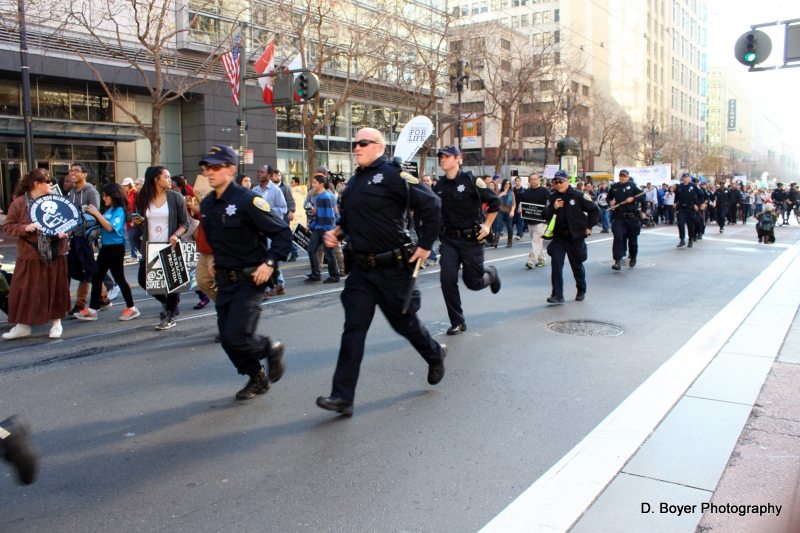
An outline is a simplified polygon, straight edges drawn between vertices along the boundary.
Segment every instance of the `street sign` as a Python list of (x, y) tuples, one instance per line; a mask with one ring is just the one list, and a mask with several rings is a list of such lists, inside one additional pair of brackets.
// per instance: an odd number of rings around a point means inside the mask
[(251, 149), (246, 149), (244, 152), (244, 163), (250, 165), (254, 164), (254, 151)]

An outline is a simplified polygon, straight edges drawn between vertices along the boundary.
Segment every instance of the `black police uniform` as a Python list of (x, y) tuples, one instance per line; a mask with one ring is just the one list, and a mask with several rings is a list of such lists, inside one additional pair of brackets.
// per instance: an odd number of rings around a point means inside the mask
[(346, 235), (354, 257), (341, 297), (345, 313), (345, 321), (337, 365), (333, 378), (331, 398), (352, 403), (364, 353), (365, 341), (377, 304), (395, 331), (409, 340), (429, 365), (442, 364), (444, 347), (434, 340), (416, 316), (421, 304), (420, 291), (415, 289), (407, 314), (402, 314), (403, 304), (411, 282), (411, 266), (408, 262), (409, 256), (400, 252), (409, 240), (406, 230), (407, 207), (418, 214), (422, 222), (418, 245), (425, 250), (430, 250), (439, 232), (440, 202), (430, 189), (405, 172), (396, 164), (381, 156), (367, 167), (357, 169), (341, 196), (340, 230)]
[[(551, 274), (552, 292), (551, 297), (563, 297), (563, 270), (565, 254), (568, 258), (579, 293), (585, 293), (587, 288), (583, 263), (588, 258), (588, 250), (585, 242), (586, 230), (593, 227), (599, 223), (600, 215), (599, 209), (589, 196), (574, 189), (570, 186), (563, 195), (555, 190), (551, 196), (549, 205), (546, 211), (546, 217), (549, 222), (555, 214), (557, 216), (554, 232), (554, 237), (546, 249), (551, 258)], [(556, 210), (554, 204), (559, 199), (563, 199), (564, 203), (563, 207)]]
[[(268, 203), (256, 193), (231, 182), (219, 198), (213, 193), (206, 196), (201, 203), (201, 220), (204, 233), (214, 255), (215, 278), (218, 288), (216, 307), (220, 337), (222, 346), (239, 373), (252, 378), (263, 369), (259, 360), (270, 357), (272, 344), (269, 339), (256, 333), (266, 284), (256, 284), (251, 275), (260, 265), (269, 261), (285, 261), (291, 251), (292, 235), (286, 223), (272, 212)], [(271, 246), (267, 248), (267, 239), (271, 239)]]
[(695, 231), (694, 235), (695, 239), (702, 240), (702, 236), (705, 231), (705, 220), (706, 212), (703, 206), (710, 198), (709, 192), (699, 184), (699, 181), (694, 181), (698, 188), (700, 199), (699, 209), (695, 214)]
[(730, 207), (730, 198), (729, 191), (722, 187), (718, 187), (713, 196), (715, 205), (716, 221), (720, 229), (720, 233), (722, 233), (727, 219), (728, 211)]
[(771, 193), (771, 198), (776, 211), (782, 213), (782, 224), (788, 223), (788, 218), (789, 214), (785, 204), (788, 198), (788, 194), (786, 190), (782, 189), (776, 189)]
[(496, 271), (493, 267), (489, 269), (483, 268), (485, 245), (477, 239), (483, 219), (481, 209), (483, 203), (488, 204), (488, 213), (495, 213), (499, 211), (500, 201), (497, 194), (468, 173), (459, 170), (454, 179), (442, 178), (433, 189), (441, 201), (442, 226), (440, 231), (441, 241), (440, 278), (442, 290), (450, 321), (453, 327), (465, 324), (458, 284), (459, 267), (463, 265), (463, 280), (468, 289), (478, 291), (492, 284), (496, 279)]
[(798, 206), (798, 201), (800, 194), (798, 194), (798, 190), (791, 186), (787, 193), (787, 201), (790, 202), (785, 210), (784, 217), (788, 224), (788, 219), (791, 214), (792, 210)]
[(728, 222), (731, 224), (737, 224), (737, 219), (739, 211), (739, 206), (741, 201), (742, 195), (741, 191), (736, 188), (732, 187), (729, 191), (730, 204), (728, 214)]
[(678, 224), (681, 243), (683, 243), (686, 237), (686, 227), (688, 226), (689, 247), (692, 247), (692, 240), (695, 233), (695, 223), (696, 219), (695, 212), (695, 207), (700, 205), (702, 197), (696, 184), (690, 182), (689, 184), (678, 184), (676, 188), (675, 199), (675, 205), (678, 210)]
[[(618, 261), (625, 257), (628, 250), (634, 263), (638, 253), (638, 237), (641, 226), (641, 211), (644, 207), (646, 199), (645, 195), (635, 197), (643, 192), (631, 179), (626, 183), (616, 182), (609, 188), (607, 199), (610, 206), (613, 199), (617, 207), (612, 211), (612, 229), (614, 237), (612, 251), (614, 260)], [(629, 198), (634, 198), (634, 201), (628, 204), (620, 205)]]

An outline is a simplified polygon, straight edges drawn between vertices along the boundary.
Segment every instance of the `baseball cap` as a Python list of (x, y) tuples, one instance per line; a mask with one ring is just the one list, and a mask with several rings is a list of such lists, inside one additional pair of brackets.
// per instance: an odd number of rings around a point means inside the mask
[(140, 178), (142, 177), (138, 178), (137, 178), (134, 183), (140, 185), (144, 184), (144, 178)]
[(134, 182), (132, 178), (128, 177), (125, 177), (121, 184), (123, 186), (130, 186), (134, 185)]
[(684, 172), (681, 177), (688, 176), (691, 178), (691, 174), (688, 172)]
[(216, 144), (211, 147), (205, 157), (201, 160), (199, 164), (209, 164), (213, 165), (226, 163), (234, 165), (238, 164), (238, 155), (235, 150), (228, 146)]
[(461, 152), (456, 146), (452, 145), (447, 145), (437, 152), (437, 157), (444, 155), (454, 156), (459, 157), (461, 156)]
[(625, 169), (621, 169), (619, 173), (620, 177), (622, 175), (630, 176), (629, 173), (629, 171)]
[(497, 174), (493, 175), (492, 178), (493, 180), (502, 179), (502, 176), (501, 176)]
[(569, 179), (569, 175), (563, 170), (558, 170), (555, 174), (553, 178), (553, 180), (567, 180)]
[(321, 166), (317, 168), (317, 173), (326, 174), (330, 173), (329, 172), (329, 171), (325, 166)]

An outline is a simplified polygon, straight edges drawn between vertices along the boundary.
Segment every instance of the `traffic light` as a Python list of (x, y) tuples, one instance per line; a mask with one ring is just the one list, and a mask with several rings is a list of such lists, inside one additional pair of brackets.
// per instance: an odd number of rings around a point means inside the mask
[(294, 94), (301, 100), (309, 100), (315, 97), (319, 91), (319, 80), (315, 74), (306, 71), (304, 72), (298, 73), (294, 81), (293, 88)]
[(745, 66), (752, 67), (765, 61), (769, 56), (772, 50), (772, 43), (770, 37), (764, 32), (757, 30), (752, 30), (740, 36), (736, 42), (734, 49), (736, 59)]

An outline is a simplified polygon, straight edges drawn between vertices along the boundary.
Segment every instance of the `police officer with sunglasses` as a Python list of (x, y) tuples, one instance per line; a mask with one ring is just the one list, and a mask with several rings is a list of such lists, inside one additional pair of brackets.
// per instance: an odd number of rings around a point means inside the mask
[[(403, 306), (412, 281), (413, 265), (418, 261), (425, 261), (439, 232), (440, 202), (431, 190), (384, 156), (385, 140), (380, 131), (366, 127), (356, 134), (354, 153), (358, 167), (341, 196), (341, 216), (338, 225), (324, 235), (326, 247), (335, 247), (346, 237), (349, 244), (344, 256), (348, 275), (341, 298), (345, 313), (344, 329), (330, 397), (318, 397), (316, 402), (319, 407), (349, 416), (353, 414), (353, 401), (368, 331), (377, 305), (395, 331), (407, 338), (428, 364), (427, 383), (434, 385), (440, 382), (445, 372), (444, 361), (446, 346), (435, 341), (415, 315), (420, 307), (420, 292), (414, 289), (409, 308), (403, 314)], [(422, 222), (417, 248), (411, 248), (406, 228), (409, 211), (414, 211)]]

